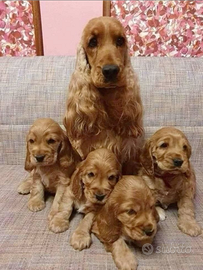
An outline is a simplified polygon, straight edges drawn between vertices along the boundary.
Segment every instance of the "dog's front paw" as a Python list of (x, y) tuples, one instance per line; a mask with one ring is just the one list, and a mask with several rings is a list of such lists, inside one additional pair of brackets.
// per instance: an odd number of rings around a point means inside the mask
[(138, 265), (138, 263), (133, 253), (131, 252), (124, 252), (124, 254), (120, 254), (114, 258), (115, 263), (118, 269), (121, 270), (136, 270)]
[(57, 213), (57, 211), (51, 210), (49, 213), (48, 218), (49, 223), (54, 217)]
[(40, 211), (45, 208), (46, 205), (44, 201), (42, 200), (29, 200), (28, 203), (28, 207), (30, 211), (35, 212)]
[(179, 228), (182, 232), (191, 236), (197, 236), (201, 234), (202, 232), (202, 228), (198, 225), (196, 221), (185, 221), (183, 220), (178, 222), (178, 226)]
[(69, 227), (69, 220), (63, 219), (65, 218), (57, 217), (57, 215), (55, 215), (49, 222), (49, 228), (52, 232), (56, 233), (60, 233), (66, 231)]
[(30, 193), (31, 185), (29, 182), (23, 181), (25, 182), (21, 182), (18, 187), (17, 190), (18, 193), (21, 194), (26, 195), (24, 194), (29, 194)]
[(84, 249), (89, 247), (90, 246), (92, 241), (91, 239), (91, 235), (89, 233), (81, 231), (77, 231), (77, 229), (72, 235), (70, 241), (71, 246), (75, 249), (80, 251)]

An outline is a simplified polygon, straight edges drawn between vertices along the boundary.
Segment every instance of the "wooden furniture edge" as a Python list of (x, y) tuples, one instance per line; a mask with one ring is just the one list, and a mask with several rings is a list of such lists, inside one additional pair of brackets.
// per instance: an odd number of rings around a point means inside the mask
[(103, 16), (110, 16), (111, 1), (109, 0), (103, 0)]
[(43, 42), (42, 29), (41, 20), (40, 5), (39, 1), (30, 1), (31, 5), (32, 5), (33, 15), (33, 20), (34, 28), (35, 38), (36, 52), (37, 56), (42, 56), (44, 55)]

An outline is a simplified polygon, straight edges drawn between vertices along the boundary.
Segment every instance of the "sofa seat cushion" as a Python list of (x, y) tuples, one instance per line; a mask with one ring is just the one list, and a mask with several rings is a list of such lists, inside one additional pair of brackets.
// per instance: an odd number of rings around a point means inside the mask
[[(1, 244), (0, 253), (1, 262), (0, 269), (27, 270), (63, 270), (67, 269), (74, 270), (112, 270), (116, 269), (110, 254), (106, 252), (103, 246), (95, 236), (92, 237), (93, 241), (90, 249), (79, 252), (74, 250), (69, 244), (69, 238), (82, 217), (77, 213), (71, 221), (69, 230), (60, 234), (54, 234), (48, 230), (47, 222), (47, 218), (53, 198), (49, 196), (46, 203), (46, 208), (39, 212), (34, 213), (28, 210), (27, 205), (28, 195), (19, 195), (16, 190), (18, 185), (27, 175), (22, 166), (18, 165), (0, 165), (0, 203), (1, 207), (0, 218), (0, 240)], [(155, 238), (153, 245), (154, 250), (153, 255), (145, 255), (139, 248), (135, 248), (135, 255), (139, 262), (139, 270), (161, 270), (165, 269), (178, 270), (202, 269), (203, 262), (202, 251), (202, 236), (192, 238), (180, 232), (176, 225), (177, 221), (177, 212), (176, 207), (170, 207), (167, 211), (167, 220), (160, 222), (158, 232)], [(197, 193), (195, 201), (196, 205), (196, 217), (201, 226), (203, 226), (203, 199), (201, 194), (203, 193), (203, 182), (199, 181), (197, 185)], [(200, 166), (196, 170), (197, 178), (201, 179), (202, 175)]]

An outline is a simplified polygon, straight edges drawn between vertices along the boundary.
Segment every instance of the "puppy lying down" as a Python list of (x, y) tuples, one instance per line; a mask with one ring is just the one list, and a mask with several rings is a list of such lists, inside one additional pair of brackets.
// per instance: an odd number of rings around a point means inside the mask
[(27, 151), (25, 163), (25, 170), (31, 172), (28, 178), (19, 185), (18, 192), (24, 194), (30, 192), (30, 197), (28, 203), (28, 208), (32, 211), (41, 211), (45, 206), (44, 195), (44, 191), (56, 194), (53, 203), (50, 214), (51, 215), (57, 211), (59, 203), (66, 187), (70, 182), (70, 178), (76, 167), (76, 165), (80, 160), (79, 155), (73, 150), (67, 137), (61, 127), (53, 120), (49, 118), (40, 118), (35, 121), (30, 129), (26, 139), (27, 143)]
[(155, 207), (155, 200), (150, 190), (140, 176), (123, 176), (116, 185), (103, 208), (98, 213), (93, 224), (92, 231), (104, 245), (107, 251), (111, 252), (115, 263), (118, 269), (136, 269), (138, 264), (134, 254), (128, 246), (126, 242), (132, 242), (139, 246), (143, 246), (144, 244), (152, 242), (157, 230), (157, 222), (159, 221), (159, 217)]
[(156, 132), (153, 136), (146, 141), (141, 158), (142, 167), (140, 174), (143, 178), (151, 190), (155, 198), (157, 203), (161, 205), (165, 210), (171, 203), (177, 203), (178, 209), (178, 226), (181, 231), (192, 236), (198, 236), (202, 231), (201, 227), (197, 223), (195, 219), (194, 203), (194, 199), (196, 184), (195, 174), (189, 160), (191, 153), (191, 147), (185, 135), (179, 130), (173, 127), (164, 127)]

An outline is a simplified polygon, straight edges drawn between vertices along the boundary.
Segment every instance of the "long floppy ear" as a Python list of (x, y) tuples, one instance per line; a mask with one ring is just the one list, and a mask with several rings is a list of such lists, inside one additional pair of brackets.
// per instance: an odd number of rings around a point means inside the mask
[[(143, 135), (144, 135), (143, 122), (143, 107), (140, 94), (140, 89), (139, 82), (137, 76), (134, 71), (130, 62), (129, 60), (126, 67), (126, 88), (121, 97), (121, 101), (120, 99), (121, 104), (124, 102), (122, 117), (125, 125), (128, 123), (129, 131), (128, 130), (128, 135), (135, 137), (139, 137)], [(119, 106), (118, 102), (116, 99), (117, 105), (118, 106)], [(125, 104), (129, 104), (126, 107)]]
[(141, 164), (149, 175), (153, 175), (154, 173), (154, 168), (153, 159), (151, 151), (151, 141), (150, 139), (146, 141), (143, 148), (140, 159), (141, 159)]
[(96, 227), (95, 225), (96, 230), (95, 233), (100, 240), (102, 242), (107, 244), (108, 242), (109, 244), (115, 242), (119, 237), (121, 233), (121, 224), (119, 220), (117, 219), (117, 215), (115, 205), (111, 204), (108, 200), (107, 202), (102, 208), (96, 218)]
[(83, 189), (82, 174), (84, 163), (86, 161), (82, 161), (78, 166), (73, 174), (71, 178), (71, 189), (73, 193), (77, 200), (80, 200), (82, 197), (83, 193)]
[(189, 139), (185, 139), (187, 140), (187, 151), (186, 149), (187, 153), (188, 159), (190, 158), (192, 153), (192, 149), (190, 144), (188, 140)]
[(89, 65), (87, 61), (87, 57), (84, 49), (82, 45), (82, 42), (80, 42), (77, 48), (77, 54), (76, 65), (75, 69), (88, 77), (90, 76), (90, 69)]
[(66, 129), (69, 138), (78, 139), (82, 137), (86, 137), (90, 135), (99, 133), (102, 128), (104, 128), (104, 122), (107, 118), (105, 111), (102, 104), (100, 95), (97, 90), (92, 83), (90, 73), (90, 69), (86, 59), (86, 55), (81, 43), (78, 48), (77, 55), (76, 68), (70, 80), (66, 111), (63, 123)]
[(24, 168), (25, 170), (31, 172), (34, 168), (34, 167), (31, 162), (30, 157), (30, 153), (27, 141), (26, 143), (26, 156)]
[(70, 142), (64, 131), (63, 130), (62, 139), (62, 140), (59, 146), (58, 151), (58, 157), (60, 165), (62, 168), (66, 169), (72, 166), (74, 170), (74, 168), (76, 163), (80, 161), (81, 160), (79, 156), (76, 152), (72, 147)]

